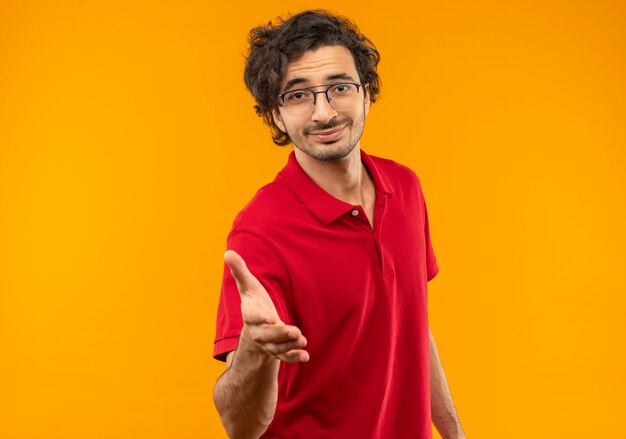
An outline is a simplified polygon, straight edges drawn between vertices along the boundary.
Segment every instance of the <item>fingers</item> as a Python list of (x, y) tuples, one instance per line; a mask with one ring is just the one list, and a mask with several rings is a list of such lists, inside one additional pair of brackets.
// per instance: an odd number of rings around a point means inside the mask
[(296, 340), (278, 343), (267, 343), (263, 344), (263, 347), (266, 352), (274, 356), (282, 355), (294, 350), (305, 347), (306, 343), (306, 339), (302, 338)]
[(249, 332), (250, 338), (254, 341), (260, 344), (269, 343), (279, 343), (298, 340), (299, 339), (303, 339), (305, 340), (299, 328), (281, 323), (281, 324), (249, 326)]
[(237, 284), (238, 289), (241, 294), (245, 294), (260, 286), (260, 283), (248, 269), (242, 257), (233, 250), (227, 250), (224, 254), (224, 262), (228, 265), (233, 276)]
[(278, 358), (288, 363), (299, 363), (308, 362), (310, 358), (308, 352), (304, 350), (292, 350), (282, 355), (278, 355)]
[(251, 325), (247, 327), (247, 333), (251, 340), (258, 345), (258, 347), (270, 355), (289, 363), (305, 362), (309, 360), (308, 352), (302, 349), (306, 346), (308, 342), (297, 327), (280, 323), (279, 324), (269, 325), (265, 324), (261, 325)]

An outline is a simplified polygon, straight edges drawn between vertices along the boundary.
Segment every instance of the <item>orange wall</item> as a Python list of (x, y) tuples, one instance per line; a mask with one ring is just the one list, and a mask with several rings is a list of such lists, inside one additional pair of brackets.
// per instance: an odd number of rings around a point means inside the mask
[(483, 2), (404, 2), (292, 1), (238, 2), (0, 1), (0, 438), (225, 438), (212, 402), (212, 385), (224, 367), (211, 357), (225, 238), (233, 218), (246, 201), (284, 165), (288, 150), (274, 147), (241, 80), (247, 30), (279, 15), (309, 7), (327, 7), (354, 19), (382, 52), (383, 97), (371, 110), (362, 144), (365, 151), (400, 161), (420, 174), (428, 203), (432, 237), (441, 271), (430, 285), (430, 320), (461, 417), (470, 438), (626, 438), (622, 417), (626, 404), (626, 279), (623, 250), (626, 245), (626, 80), (626, 7), (623, 1)]

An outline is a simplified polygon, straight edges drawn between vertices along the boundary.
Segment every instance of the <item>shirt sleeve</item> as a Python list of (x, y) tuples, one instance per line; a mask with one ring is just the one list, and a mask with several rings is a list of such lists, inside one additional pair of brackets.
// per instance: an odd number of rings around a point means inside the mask
[[(260, 282), (265, 287), (273, 302), (282, 321), (290, 322), (285, 301), (285, 294), (290, 284), (289, 277), (282, 261), (277, 254), (265, 240), (251, 232), (240, 230), (232, 230), (227, 239), (227, 248), (236, 251), (244, 260), (249, 270)], [(224, 362), (228, 353), (236, 349), (243, 324), (241, 313), (241, 299), (234, 279), (228, 266), (224, 263), (222, 283), (217, 315), (216, 334), (214, 344), (213, 358)]]
[(424, 196), (422, 191), (420, 190), (421, 195), (423, 204), (424, 220), (424, 229), (426, 248), (426, 259), (427, 277), (427, 281), (429, 281), (435, 277), (439, 271), (439, 269), (436, 258), (435, 256), (431, 239), (430, 231), (427, 208)]

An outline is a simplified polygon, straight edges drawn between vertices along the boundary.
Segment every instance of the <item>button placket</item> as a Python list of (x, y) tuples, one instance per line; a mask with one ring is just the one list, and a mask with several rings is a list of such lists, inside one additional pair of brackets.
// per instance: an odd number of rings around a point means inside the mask
[(377, 196), (376, 199), (375, 218), (377, 218), (377, 226), (373, 234), (374, 246), (375, 246), (379, 261), (379, 266), (383, 277), (389, 276), (389, 271), (387, 268), (386, 251), (383, 245), (381, 237), (382, 229), (383, 229), (384, 215), (391, 194), (389, 192), (377, 193), (382, 196)]

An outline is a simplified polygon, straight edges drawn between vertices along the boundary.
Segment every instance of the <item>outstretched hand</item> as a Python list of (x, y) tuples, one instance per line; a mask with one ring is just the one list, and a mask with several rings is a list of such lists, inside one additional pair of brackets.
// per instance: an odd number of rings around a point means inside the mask
[(241, 299), (241, 309), (244, 327), (240, 336), (249, 337), (256, 349), (269, 355), (289, 363), (305, 362), (309, 360), (309, 353), (303, 349), (307, 343), (299, 328), (282, 322), (271, 298), (263, 286), (247, 267), (242, 257), (233, 250), (227, 250), (224, 255), (224, 260), (229, 267), (236, 282)]

